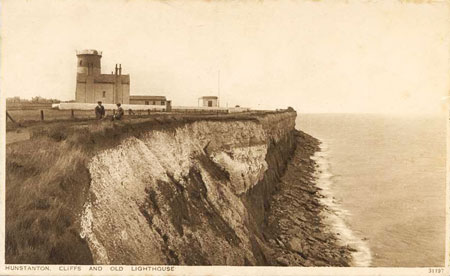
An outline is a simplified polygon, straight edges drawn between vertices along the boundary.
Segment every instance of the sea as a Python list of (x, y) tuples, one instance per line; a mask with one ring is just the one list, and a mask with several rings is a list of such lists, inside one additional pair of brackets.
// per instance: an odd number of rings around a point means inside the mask
[(314, 157), (318, 165), (318, 184), (323, 190), (325, 204), (329, 205), (335, 217), (332, 221), (343, 242), (357, 249), (354, 255), (354, 266), (393, 267), (419, 267), (444, 266), (445, 254), (446, 137), (446, 116), (423, 116), (360, 114), (303, 114), (299, 113), (295, 127), (321, 140), (321, 149)]

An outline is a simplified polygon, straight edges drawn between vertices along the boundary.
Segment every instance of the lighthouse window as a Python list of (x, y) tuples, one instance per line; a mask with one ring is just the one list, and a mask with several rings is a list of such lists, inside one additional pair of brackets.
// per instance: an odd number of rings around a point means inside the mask
[(106, 91), (103, 91), (102, 97), (105, 98), (106, 96)]

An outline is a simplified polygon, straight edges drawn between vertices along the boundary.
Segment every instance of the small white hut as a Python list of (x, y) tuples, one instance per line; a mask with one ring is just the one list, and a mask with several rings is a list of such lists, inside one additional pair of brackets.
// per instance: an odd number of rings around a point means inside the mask
[[(206, 107), (218, 107), (218, 97), (216, 96), (204, 96), (200, 98), (199, 99), (199, 103), (201, 99), (201, 103), (202, 102), (201, 106)], [(200, 103), (199, 104), (200, 106)]]

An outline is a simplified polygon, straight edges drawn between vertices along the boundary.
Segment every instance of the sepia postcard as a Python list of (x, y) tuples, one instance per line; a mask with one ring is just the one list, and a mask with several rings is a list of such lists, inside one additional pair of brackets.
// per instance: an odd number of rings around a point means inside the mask
[(268, 0), (1, 0), (0, 169), (1, 183), (0, 196), (0, 275), (449, 275), (449, 203), (447, 136), (450, 100), (450, 1)]

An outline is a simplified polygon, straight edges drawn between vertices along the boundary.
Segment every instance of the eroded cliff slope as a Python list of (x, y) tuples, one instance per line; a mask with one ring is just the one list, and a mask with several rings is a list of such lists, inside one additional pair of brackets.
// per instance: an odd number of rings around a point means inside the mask
[[(261, 227), (253, 227), (251, 223), (261, 223), (251, 213), (261, 215), (264, 210), (249, 213), (247, 195), (256, 185), (264, 185), (264, 175), (280, 175), (295, 147), (294, 138), (295, 112), (261, 116), (258, 120), (207, 121), (202, 120), (169, 129), (148, 131), (137, 137), (126, 138), (118, 146), (98, 153), (89, 163), (91, 182), (89, 199), (86, 203), (82, 221), (82, 237), (86, 238), (96, 263), (103, 264), (203, 264), (255, 265), (264, 262), (260, 255), (258, 232)], [(266, 187), (266, 193), (270, 194), (272, 187)], [(260, 192), (259, 200), (263, 204), (264, 198)], [(258, 206), (257, 199), (252, 206)]]

